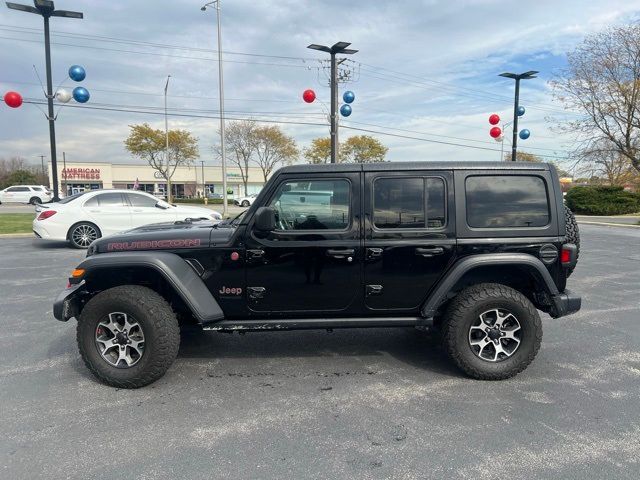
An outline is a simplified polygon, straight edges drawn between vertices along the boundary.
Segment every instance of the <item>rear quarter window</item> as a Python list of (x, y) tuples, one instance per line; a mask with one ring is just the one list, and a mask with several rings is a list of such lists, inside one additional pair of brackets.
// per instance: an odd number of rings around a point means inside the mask
[(542, 227), (549, 224), (550, 216), (548, 194), (545, 180), (541, 177), (533, 175), (479, 175), (467, 177), (465, 184), (467, 225), (474, 228), (517, 228)]

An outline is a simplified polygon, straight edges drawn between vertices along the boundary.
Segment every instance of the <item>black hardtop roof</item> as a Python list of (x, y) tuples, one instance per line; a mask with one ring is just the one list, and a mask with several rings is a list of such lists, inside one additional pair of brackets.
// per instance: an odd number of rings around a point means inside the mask
[(287, 166), (280, 169), (277, 173), (303, 173), (326, 172), (348, 172), (403, 171), (426, 170), (538, 170), (549, 170), (549, 165), (546, 163), (524, 162), (484, 162), (464, 161), (436, 162), (424, 161), (422, 162), (393, 162), (359, 163), (319, 164), (304, 164)]

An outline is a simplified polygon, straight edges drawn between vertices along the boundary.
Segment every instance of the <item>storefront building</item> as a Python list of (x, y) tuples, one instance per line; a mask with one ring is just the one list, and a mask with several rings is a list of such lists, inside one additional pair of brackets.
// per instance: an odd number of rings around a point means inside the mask
[[(58, 161), (58, 185), (61, 196), (67, 196), (89, 190), (102, 189), (133, 189), (136, 184), (138, 189), (162, 197), (166, 196), (167, 182), (158, 171), (147, 165), (137, 164), (87, 163), (68, 162), (64, 165)], [(192, 165), (178, 167), (171, 179), (173, 198), (201, 198), (204, 192), (208, 197), (222, 195), (223, 191), (222, 170), (221, 166), (201, 166)], [(254, 167), (249, 168), (246, 192), (239, 167), (227, 166), (227, 187), (229, 195), (235, 198), (258, 193), (264, 184), (264, 179), (261, 169)], [(49, 162), (49, 178), (52, 178), (51, 164)]]

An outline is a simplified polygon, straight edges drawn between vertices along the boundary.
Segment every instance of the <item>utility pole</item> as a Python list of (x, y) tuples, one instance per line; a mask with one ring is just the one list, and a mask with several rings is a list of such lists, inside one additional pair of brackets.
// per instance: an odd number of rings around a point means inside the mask
[(48, 108), (48, 115), (50, 140), (51, 158), (52, 167), (53, 201), (58, 201), (59, 197), (55, 129), (55, 120), (53, 102), (54, 95), (52, 82), (50, 42), (49, 21), (49, 17), (61, 17), (83, 19), (83, 13), (79, 12), (60, 10), (55, 10), (54, 2), (49, 0), (34, 0), (34, 7), (27, 5), (6, 2), (7, 8), (41, 15), (44, 20), (44, 29), (45, 51), (46, 73), (47, 89), (46, 93)]
[(331, 163), (337, 163), (339, 145), (338, 138), (338, 115), (337, 111), (338, 99), (338, 63), (336, 57), (337, 54), (353, 54), (359, 51), (346, 48), (351, 44), (347, 42), (338, 42), (331, 47), (315, 44), (311, 44), (306, 48), (322, 51), (330, 54), (331, 64), (330, 82), (331, 92), (330, 134), (331, 142)]
[[(167, 96), (169, 81), (172, 75), (167, 75), (166, 83), (164, 89), (164, 106), (165, 128), (165, 159), (168, 172), (169, 170), (169, 162), (170, 158), (169, 147), (168, 119), (167, 108)], [(167, 200), (170, 204), (172, 198), (171, 185), (169, 179), (164, 179), (167, 180), (167, 189), (169, 190), (167, 193)]]
[(203, 197), (207, 198), (206, 197), (205, 190), (206, 186), (204, 174), (204, 161), (201, 160), (201, 166), (202, 178), (203, 190), (202, 188)]
[(540, 73), (537, 71), (530, 71), (519, 74), (510, 73), (506, 72), (499, 75), (503, 77), (510, 78), (515, 80), (514, 113), (512, 131), (512, 161), (516, 161), (517, 157), (518, 120), (519, 98), (520, 79), (521, 80), (536, 78), (535, 74)]
[(67, 179), (66, 162), (66, 154), (63, 150), (63, 170), (62, 181), (64, 192), (64, 194), (65, 198), (68, 194), (68, 187), (66, 179)]
[(217, 20), (217, 32), (218, 54), (219, 84), (219, 99), (220, 121), (220, 139), (223, 185), (223, 216), (227, 216), (228, 209), (227, 192), (227, 180), (226, 159), (225, 136), (224, 96), (223, 68), (222, 57), (222, 44), (221, 23), (220, 0), (215, 0), (205, 4), (200, 9), (205, 12), (208, 6), (215, 5)]
[(45, 155), (39, 155), (39, 156), (41, 159), (41, 170), (43, 181), (44, 181), (45, 176), (44, 161)]

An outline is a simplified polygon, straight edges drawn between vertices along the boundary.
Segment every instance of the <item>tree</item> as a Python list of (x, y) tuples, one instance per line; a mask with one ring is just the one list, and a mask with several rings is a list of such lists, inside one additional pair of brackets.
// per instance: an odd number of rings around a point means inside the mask
[(273, 170), (278, 164), (285, 163), (291, 163), (298, 158), (299, 152), (294, 139), (284, 134), (278, 126), (256, 127), (254, 131), (256, 162), (262, 171), (265, 183)]
[[(253, 120), (242, 120), (240, 121), (230, 122), (225, 129), (225, 135), (226, 149), (230, 154), (231, 160), (240, 170), (242, 180), (244, 187), (244, 194), (247, 195), (248, 174), (249, 166), (256, 149), (256, 139), (255, 135), (256, 125)], [(218, 147), (218, 154), (221, 154)]]
[[(383, 162), (388, 149), (380, 142), (371, 136), (363, 135), (351, 137), (341, 144), (339, 148), (339, 153), (337, 161), (340, 163), (360, 163)], [(329, 163), (331, 158), (331, 143), (330, 137), (313, 139), (310, 147), (305, 149), (303, 154), (309, 163), (316, 164)]]
[(636, 183), (640, 175), (633, 167), (629, 160), (625, 157), (616, 149), (611, 147), (610, 142), (603, 140), (599, 142), (593, 142), (589, 149), (584, 149), (579, 152), (579, 160), (582, 167), (580, 171), (592, 178), (597, 177), (604, 179), (607, 184), (613, 186), (623, 186), (630, 183)]
[(168, 134), (169, 152), (169, 158), (166, 158), (166, 144), (165, 131), (158, 129), (153, 129), (149, 124), (145, 123), (141, 125), (130, 125), (131, 130), (129, 136), (124, 142), (127, 150), (136, 157), (146, 160), (151, 167), (160, 173), (167, 183), (167, 201), (172, 202), (172, 188), (171, 180), (178, 166), (190, 166), (198, 156), (197, 138), (193, 136), (187, 130), (169, 130)]
[(311, 145), (303, 150), (303, 154), (304, 156), (310, 164), (325, 164), (330, 162), (331, 156), (331, 141), (329, 137), (324, 138), (317, 138), (312, 140)]
[(576, 153), (578, 159), (584, 158), (584, 153), (603, 143), (607, 145), (607, 150), (615, 151), (628, 161), (640, 173), (640, 24), (613, 27), (585, 38), (582, 44), (568, 54), (568, 68), (552, 82), (555, 97), (564, 103), (566, 109), (579, 111), (582, 115), (576, 120), (561, 124), (560, 128), (569, 132), (577, 132), (579, 136)]
[[(521, 162), (526, 162), (541, 163), (545, 162), (554, 165), (560, 177), (571, 177), (572, 175), (567, 171), (560, 167), (557, 163), (552, 161), (548, 162), (544, 159), (534, 154), (522, 151), (516, 151), (516, 161)], [(511, 161), (511, 152), (505, 153), (504, 160), (507, 161)]]
[(348, 163), (364, 163), (383, 162), (388, 149), (379, 141), (371, 136), (363, 135), (349, 137), (340, 147), (340, 161)]
[(8, 178), (8, 182), (10, 185), (23, 184), (21, 185), (27, 184), (27, 185), (31, 184), (35, 184), (37, 181), (36, 175), (32, 172), (28, 170), (20, 169), (22, 170), (16, 170), (11, 173)]

